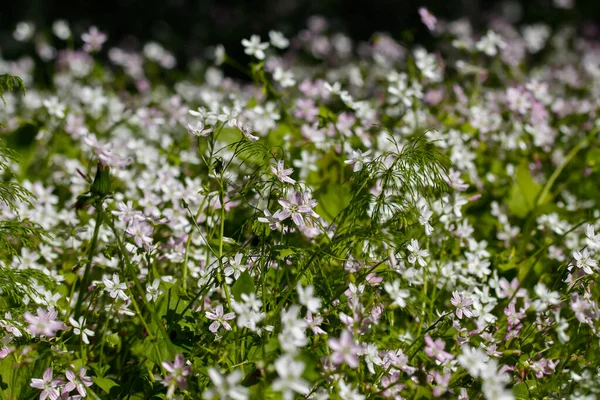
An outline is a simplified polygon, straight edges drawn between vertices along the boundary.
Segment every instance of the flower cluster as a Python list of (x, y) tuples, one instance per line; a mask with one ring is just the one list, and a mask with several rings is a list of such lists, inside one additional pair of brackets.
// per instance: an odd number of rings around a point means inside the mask
[[(328, 399), (403, 398), (515, 399), (558, 398), (591, 399), (600, 396), (600, 189), (596, 183), (600, 177), (600, 42), (571, 29), (543, 24), (516, 25), (496, 16), (479, 32), (466, 20), (446, 21), (422, 7), (419, 12), (424, 32), (436, 37), (436, 46), (427, 49), (380, 33), (364, 44), (331, 30), (326, 19), (316, 16), (293, 38), (272, 30), (267, 36), (250, 35), (240, 43), (251, 65), (241, 65), (219, 44), (210, 58), (172, 75), (176, 57), (156, 42), (142, 44), (138, 51), (111, 46), (103, 29), (92, 26), (77, 38), (66, 21), (56, 21), (48, 33), (37, 32), (32, 22), (19, 23), (12, 36), (21, 43), (36, 39), (36, 59), (52, 64), (52, 90), (36, 82), (34, 57), (0, 61), (0, 71), (23, 77), (28, 94), (4, 93), (0, 135), (9, 144), (23, 142), (20, 161), (1, 162), (0, 187), (19, 182), (24, 194), (11, 203), (0, 201), (0, 244), (9, 243), (15, 254), (0, 254), (0, 344), (1, 398), (23, 398), (39, 390), (40, 399), (76, 398), (295, 398)], [(47, 234), (28, 240), (15, 240), (9, 228), (34, 224)], [(228, 77), (226, 64), (249, 76), (245, 82)], [(555, 1), (560, 13), (569, 3)]]

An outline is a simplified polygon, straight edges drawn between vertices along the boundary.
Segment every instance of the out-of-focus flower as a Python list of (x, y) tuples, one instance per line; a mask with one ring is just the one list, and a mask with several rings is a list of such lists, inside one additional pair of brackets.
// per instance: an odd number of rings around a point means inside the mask
[(102, 45), (107, 41), (107, 35), (99, 30), (96, 26), (91, 26), (87, 32), (82, 34), (81, 38), (85, 44), (84, 44), (83, 48), (87, 53), (96, 52), (102, 49)]
[(248, 39), (242, 39), (242, 44), (245, 48), (245, 53), (251, 56), (253, 56), (262, 61), (265, 57), (264, 51), (269, 47), (269, 43), (264, 43), (260, 41), (260, 37), (257, 35), (252, 35), (249, 41)]
[(18, 23), (13, 33), (13, 38), (18, 41), (25, 42), (30, 40), (34, 36), (35, 32), (35, 25), (31, 22), (27, 21), (23, 21)]
[(57, 331), (67, 329), (67, 326), (62, 322), (56, 320), (58, 313), (57, 311), (53, 309), (45, 310), (41, 308), (37, 308), (37, 315), (34, 315), (29, 312), (24, 312), (24, 319), (29, 325), (25, 330), (32, 335), (43, 335), (50, 338), (54, 336)]
[(431, 14), (427, 8), (421, 7), (418, 11), (421, 18), (422, 23), (432, 32), (435, 28), (437, 21), (437, 19), (432, 13)]

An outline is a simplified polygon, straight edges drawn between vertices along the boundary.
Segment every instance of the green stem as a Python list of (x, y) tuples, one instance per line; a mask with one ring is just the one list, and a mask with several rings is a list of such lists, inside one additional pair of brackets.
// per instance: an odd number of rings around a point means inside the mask
[(549, 179), (544, 186), (542, 191), (536, 202), (536, 207), (543, 204), (551, 189), (556, 180), (565, 168), (582, 148), (586, 144), (587, 140), (591, 138), (598, 133), (598, 128), (592, 130), (578, 142), (572, 150), (568, 154), (563, 161), (559, 166), (553, 173)]
[(103, 214), (102, 203), (102, 199), (98, 199), (95, 206), (96, 208), (96, 221), (94, 231), (88, 252), (88, 258), (87, 262), (81, 282), (80, 287), (79, 294), (75, 310), (74, 317), (77, 320), (80, 315), (81, 307), (83, 300), (85, 294), (87, 290), (89, 277), (92, 265), (92, 261), (97, 243), (99, 232), (102, 222)]

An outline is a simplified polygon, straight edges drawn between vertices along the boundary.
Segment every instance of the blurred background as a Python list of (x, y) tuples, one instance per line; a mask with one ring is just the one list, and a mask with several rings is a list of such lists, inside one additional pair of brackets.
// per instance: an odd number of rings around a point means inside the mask
[[(484, 25), (490, 18), (502, 16), (514, 23), (544, 22), (554, 27), (566, 22), (573, 23), (585, 29), (598, 22), (600, 15), (600, 0), (452, 0), (379, 0), (359, 1), (337, 0), (99, 0), (2, 0), (0, 7), (0, 47), (3, 57), (9, 59), (21, 51), (11, 36), (18, 21), (32, 21), (38, 29), (49, 30), (54, 20), (63, 19), (69, 22), (75, 35), (79, 35), (93, 25), (109, 35), (108, 45), (137, 49), (147, 40), (155, 40), (175, 55), (179, 65), (185, 65), (187, 61), (201, 55), (211, 46), (223, 44), (231, 56), (242, 56), (243, 49), (239, 41), (255, 33), (265, 38), (269, 30), (276, 29), (287, 35), (292, 35), (306, 28), (308, 18), (314, 14), (326, 17), (331, 30), (342, 32), (359, 41), (366, 41), (375, 32), (386, 32), (395, 38), (427, 44), (432, 38), (420, 21), (418, 7), (426, 7), (439, 18), (450, 20), (467, 17), (476, 28)], [(597, 34), (593, 28), (588, 34)]]

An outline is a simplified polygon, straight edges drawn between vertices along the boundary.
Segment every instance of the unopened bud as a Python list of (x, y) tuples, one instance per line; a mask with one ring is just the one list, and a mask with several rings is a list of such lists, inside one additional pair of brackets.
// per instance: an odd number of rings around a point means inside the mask
[(97, 171), (93, 182), (90, 190), (91, 194), (103, 197), (107, 195), (110, 191), (110, 167), (98, 162)]

